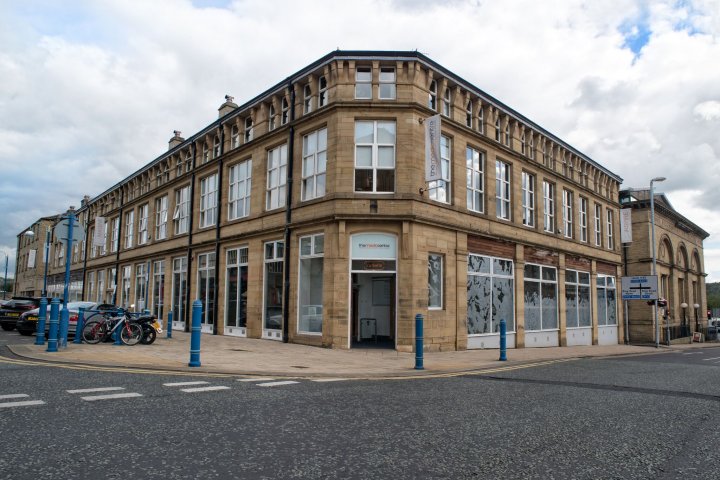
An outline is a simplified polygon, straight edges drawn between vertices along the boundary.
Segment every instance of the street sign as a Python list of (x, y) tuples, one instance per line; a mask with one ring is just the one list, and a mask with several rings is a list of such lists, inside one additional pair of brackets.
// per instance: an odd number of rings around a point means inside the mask
[(622, 300), (658, 300), (658, 283), (657, 276), (637, 276), (621, 277)]
[[(54, 230), (55, 237), (59, 240), (67, 241), (68, 237), (69, 224), (69, 220), (65, 217), (61, 222), (55, 225)], [(84, 240), (85, 236), (84, 230), (81, 226), (80, 222), (76, 218), (73, 227), (73, 242), (79, 242)]]

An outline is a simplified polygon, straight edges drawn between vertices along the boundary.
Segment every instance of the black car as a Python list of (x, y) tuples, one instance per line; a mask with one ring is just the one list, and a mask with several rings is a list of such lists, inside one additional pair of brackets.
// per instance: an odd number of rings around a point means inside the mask
[(13, 297), (10, 301), (0, 308), (0, 326), (3, 330), (10, 331), (14, 329), (18, 320), (22, 313), (38, 308), (40, 303), (40, 299), (31, 297)]

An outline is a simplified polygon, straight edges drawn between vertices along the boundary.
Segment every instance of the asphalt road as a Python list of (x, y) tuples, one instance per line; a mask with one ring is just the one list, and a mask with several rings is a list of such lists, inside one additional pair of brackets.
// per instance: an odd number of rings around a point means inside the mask
[[(92, 370), (28, 364), (16, 359), (0, 359), (0, 395), (28, 395), (1, 399), (0, 403), (37, 402), (21, 406), (0, 406), (0, 429), (3, 447), (0, 459), (0, 479), (196, 478), (371, 479), (551, 478), (560, 479), (720, 479), (720, 432), (717, 412), (720, 405), (720, 365), (691, 361), (678, 363), (670, 353), (664, 363), (646, 356), (573, 361), (497, 374), (415, 380), (326, 382), (241, 379), (236, 377)], [(2, 346), (7, 335), (0, 335), (0, 354), (8, 353)]]

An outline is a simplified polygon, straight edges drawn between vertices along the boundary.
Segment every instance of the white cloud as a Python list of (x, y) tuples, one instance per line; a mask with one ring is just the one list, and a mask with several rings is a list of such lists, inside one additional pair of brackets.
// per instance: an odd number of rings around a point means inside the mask
[[(352, 4), (327, 0), (301, 2), (248, 0), (224, 1), (155, 0), (151, 2), (121, 0), (45, 2), (27, 4), (0, 2), (0, 14), (11, 27), (0, 30), (0, 212), (0, 231), (0, 245), (14, 249), (16, 234), (41, 215), (49, 215), (79, 202), (83, 194), (96, 195), (163, 152), (175, 128), (189, 135), (213, 121), (226, 93), (242, 103), (333, 49), (419, 50), (580, 149), (625, 179), (625, 185), (645, 186), (653, 176), (668, 176), (664, 188), (675, 204), (675, 191), (695, 191), (681, 212), (710, 232), (720, 232), (720, 222), (711, 212), (720, 201), (720, 138), (717, 134), (720, 98), (720, 5), (716, 0), (686, 2), (629, 0), (536, 2), (532, 1), (486, 2), (463, 0), (449, 2), (361, 0)], [(638, 57), (626, 45), (627, 29), (639, 26), (650, 33)], [(40, 189), (25, 188), (28, 183), (43, 185)]]

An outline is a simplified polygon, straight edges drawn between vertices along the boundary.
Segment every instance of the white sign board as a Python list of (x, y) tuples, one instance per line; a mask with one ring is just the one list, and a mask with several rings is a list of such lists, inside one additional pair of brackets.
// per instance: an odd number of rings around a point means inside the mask
[(35, 268), (37, 250), (33, 249), (29, 251), (28, 259), (28, 263), (27, 267), (30, 268)]
[(351, 243), (351, 251), (352, 259), (396, 259), (397, 253), (396, 239), (393, 235), (379, 234), (357, 234), (352, 236)]
[(93, 238), (93, 246), (103, 247), (105, 245), (106, 233), (106, 227), (107, 227), (105, 218), (99, 216), (95, 218), (95, 228)]
[(636, 276), (622, 277), (621, 281), (622, 297), (623, 300), (658, 300), (658, 281), (657, 276)]
[(425, 168), (426, 172), (425, 176), (425, 180), (429, 182), (443, 179), (442, 178), (440, 155), (440, 149), (441, 121), (439, 114), (424, 120), (425, 129), (425, 143), (426, 149)]
[(625, 208), (620, 210), (620, 229), (621, 243), (632, 243), (632, 208)]

